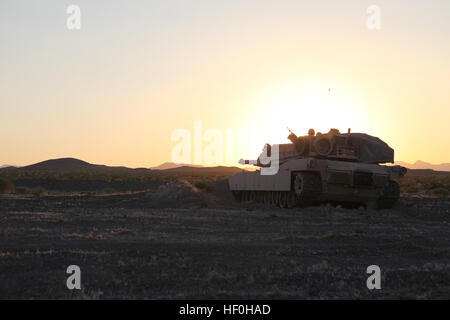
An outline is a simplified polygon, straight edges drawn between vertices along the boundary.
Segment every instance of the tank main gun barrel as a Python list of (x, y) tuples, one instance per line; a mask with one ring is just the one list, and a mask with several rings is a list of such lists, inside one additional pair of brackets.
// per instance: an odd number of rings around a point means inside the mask
[(239, 164), (248, 165), (258, 165), (258, 161), (256, 160), (250, 160), (240, 159), (239, 162)]

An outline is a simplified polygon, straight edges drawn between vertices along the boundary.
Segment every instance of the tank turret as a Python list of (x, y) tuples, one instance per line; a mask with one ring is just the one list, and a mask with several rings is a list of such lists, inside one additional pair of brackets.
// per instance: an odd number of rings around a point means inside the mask
[[(348, 133), (342, 133), (337, 129), (332, 129), (326, 134), (316, 133), (313, 129), (309, 129), (308, 135), (302, 136), (297, 136), (291, 130), (288, 138), (292, 143), (283, 144), (279, 144), (279, 159), (280, 163), (290, 159), (297, 159), (313, 157), (314, 158), (336, 160), (349, 161), (375, 164), (384, 163), (394, 163), (394, 150), (379, 138), (363, 133), (351, 133), (349, 128)], [(266, 144), (263, 151), (257, 160), (241, 160), (240, 163), (245, 164), (251, 164), (263, 167), (262, 162), (258, 160), (267, 154), (266, 150), (271, 148), (270, 144)]]

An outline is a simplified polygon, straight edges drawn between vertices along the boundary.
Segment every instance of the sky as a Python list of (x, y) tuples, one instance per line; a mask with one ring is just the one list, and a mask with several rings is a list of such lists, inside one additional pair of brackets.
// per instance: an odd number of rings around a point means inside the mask
[[(25, 165), (53, 158), (74, 157), (93, 163), (134, 167), (149, 167), (173, 160), (176, 153), (186, 162), (210, 165), (218, 164), (235, 165), (240, 158), (255, 159), (265, 143), (287, 143), (288, 127), (300, 136), (310, 128), (323, 132), (335, 127), (342, 131), (365, 132), (379, 137), (395, 149), (395, 159), (410, 162), (421, 160), (433, 163), (450, 162), (450, 2), (413, 0), (378, 1), (350, 0), (335, 1), (237, 0), (220, 1), (204, 0), (133, 1), (111, 0), (0, 0), (0, 164)], [(65, 10), (72, 4), (81, 8), (80, 29), (68, 30), (67, 21), (72, 15)], [(371, 4), (380, 9), (380, 29), (369, 28), (367, 22), (373, 12), (366, 12)]]

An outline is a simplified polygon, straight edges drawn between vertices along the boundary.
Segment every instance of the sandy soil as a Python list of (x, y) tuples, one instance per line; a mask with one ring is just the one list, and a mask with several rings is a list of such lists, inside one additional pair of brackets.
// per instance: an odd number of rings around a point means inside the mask
[[(290, 299), (355, 298), (380, 299), (403, 298), (425, 299), (429, 298), (450, 299), (450, 199), (403, 197), (395, 209), (378, 211), (323, 206), (300, 209), (276, 209), (247, 203), (237, 205), (232, 201), (223, 184), (218, 184), (212, 193), (200, 191), (188, 183), (182, 181), (169, 185), (161, 185), (145, 192), (108, 195), (61, 195), (40, 197), (11, 195), (0, 197), (0, 298), (65, 298), (88, 299), (121, 298), (151, 299), (214, 298), (281, 298)], [(66, 267), (72, 264), (80, 266), (82, 273), (82, 291), (66, 289)], [(382, 290), (369, 291), (366, 286), (366, 267), (374, 264), (380, 266), (382, 274)]]

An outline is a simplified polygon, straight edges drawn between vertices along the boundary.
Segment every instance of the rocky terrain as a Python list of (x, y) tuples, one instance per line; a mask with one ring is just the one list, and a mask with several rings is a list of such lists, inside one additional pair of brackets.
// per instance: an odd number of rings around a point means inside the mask
[[(425, 299), (450, 299), (450, 199), (446, 197), (404, 195), (393, 210), (347, 209), (325, 205), (306, 208), (282, 209), (247, 203), (236, 204), (232, 200), (225, 181), (210, 182), (211, 188), (183, 179), (146, 186), (146, 190), (117, 191), (113, 193), (78, 193), (50, 192), (46, 195), (10, 194), (0, 196), (0, 299), (59, 299), (63, 298), (86, 299), (182, 299), (186, 298), (285, 299), (391, 299), (402, 298)], [(82, 273), (82, 290), (69, 291), (66, 286), (66, 270), (69, 265), (79, 265)], [(378, 265), (381, 269), (381, 290), (367, 290), (368, 265)]]

